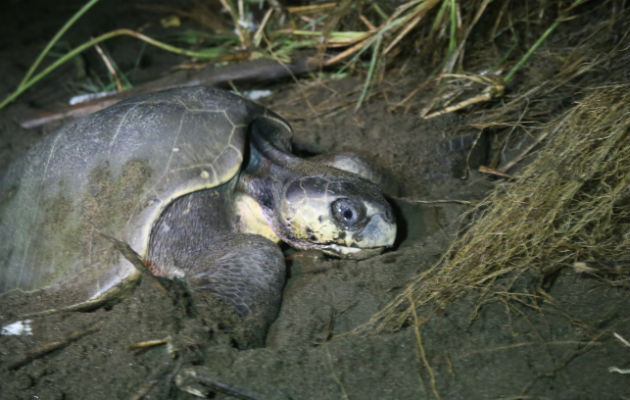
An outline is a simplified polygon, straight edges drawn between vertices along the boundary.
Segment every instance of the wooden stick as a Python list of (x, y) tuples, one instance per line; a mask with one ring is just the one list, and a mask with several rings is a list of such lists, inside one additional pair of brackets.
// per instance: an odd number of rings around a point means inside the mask
[(27, 364), (48, 354), (56, 350), (63, 348), (85, 336), (94, 332), (95, 332), (101, 328), (104, 322), (102, 320), (90, 325), (87, 329), (80, 331), (76, 331), (72, 333), (66, 338), (62, 340), (53, 341), (45, 344), (29, 352), (22, 357), (7, 364), (6, 368), (10, 370), (16, 370)]
[(93, 113), (117, 103), (125, 99), (148, 93), (178, 87), (201, 86), (225, 86), (229, 81), (236, 82), (257, 82), (280, 79), (293, 75), (298, 75), (315, 70), (320, 67), (320, 63), (310, 58), (305, 58), (289, 63), (282, 63), (273, 60), (261, 59), (218, 67), (210, 66), (199, 71), (179, 71), (157, 80), (133, 88), (123, 92), (91, 100), (74, 106), (47, 112), (42, 112), (20, 121), (20, 125), (25, 128), (34, 128), (48, 123), (67, 118), (75, 118)]

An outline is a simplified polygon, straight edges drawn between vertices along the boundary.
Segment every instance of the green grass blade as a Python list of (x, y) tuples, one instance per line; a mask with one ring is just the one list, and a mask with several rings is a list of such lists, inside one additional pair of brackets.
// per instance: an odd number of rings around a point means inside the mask
[(514, 75), (525, 63), (534, 52), (546, 39), (557, 27), (561, 22), (560, 20), (556, 20), (530, 48), (527, 52), (508, 73), (504, 78), (504, 82), (507, 83), (511, 80)]
[(382, 35), (377, 35), (377, 39), (373, 49), (371, 61), (363, 88), (362, 92), (355, 108), (357, 111), (361, 106), (367, 95), (370, 87), (372, 83), (373, 76), (378, 59), (380, 51), (382, 40)]
[[(511, 80), (514, 75), (524, 64), (529, 58), (536, 50), (551, 34), (560, 24), (564, 19), (565, 21), (566, 16), (561, 14), (556, 20), (540, 37), (528, 50), (527, 52), (508, 73), (504, 78), (504, 82), (507, 83)], [(575, 7), (588, 0), (575, 0), (569, 7), (564, 10), (564, 14)]]
[(32, 86), (58, 67), (82, 52), (94, 45), (117, 36), (125, 35), (134, 37), (169, 52), (186, 56), (207, 59), (215, 58), (217, 56), (212, 52), (204, 51), (200, 52), (187, 50), (183, 49), (161, 42), (139, 33), (128, 29), (119, 29), (101, 35), (78, 46), (55, 61), (42, 71), (21, 85), (12, 93), (3, 100), (0, 104), (0, 110)]
[(55, 35), (49, 42), (39, 55), (35, 62), (31, 66), (22, 80), (18, 86), (19, 88), (23, 85), (28, 81), (35, 71), (39, 66), (44, 58), (61, 37), (79, 18), (100, 0), (91, 0), (87, 3), (71, 17)]
[(450, 24), (449, 47), (449, 54), (452, 54), (457, 48), (456, 27), (457, 29), (456, 6), (456, 0), (450, 0)]

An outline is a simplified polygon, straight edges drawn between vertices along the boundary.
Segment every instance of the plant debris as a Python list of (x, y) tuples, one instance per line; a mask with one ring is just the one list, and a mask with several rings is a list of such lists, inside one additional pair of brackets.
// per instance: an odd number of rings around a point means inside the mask
[[(627, 260), (627, 252), (630, 247), (630, 169), (630, 85), (626, 83), (593, 88), (567, 112), (549, 122), (544, 129), (549, 140), (537, 157), (515, 180), (501, 183), (487, 198), (467, 214), (471, 220), (469, 229), (453, 243), (437, 264), (417, 276), (403, 292), (372, 318), (361, 330), (388, 330), (401, 328), (412, 316), (413, 310), (430, 304), (441, 308), (472, 289), (481, 291), (480, 304), (505, 296), (517, 296), (511, 292), (518, 277), (528, 272), (541, 280), (582, 259), (609, 262)], [(624, 267), (610, 272), (628, 274), (628, 264)]]

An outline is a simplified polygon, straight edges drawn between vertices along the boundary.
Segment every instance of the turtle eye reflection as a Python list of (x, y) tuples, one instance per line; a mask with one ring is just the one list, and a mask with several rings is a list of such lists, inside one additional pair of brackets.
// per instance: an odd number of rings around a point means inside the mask
[(331, 206), (333, 215), (336, 221), (346, 228), (350, 228), (355, 227), (361, 223), (365, 216), (365, 206), (360, 202), (346, 198), (342, 198), (334, 201)]

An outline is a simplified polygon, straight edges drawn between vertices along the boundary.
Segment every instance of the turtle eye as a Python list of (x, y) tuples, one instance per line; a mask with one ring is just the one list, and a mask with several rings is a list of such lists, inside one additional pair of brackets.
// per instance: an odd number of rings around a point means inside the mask
[(334, 201), (331, 206), (333, 215), (336, 221), (341, 224), (345, 228), (349, 228), (357, 226), (365, 217), (365, 206), (360, 202), (346, 198), (342, 198)]

